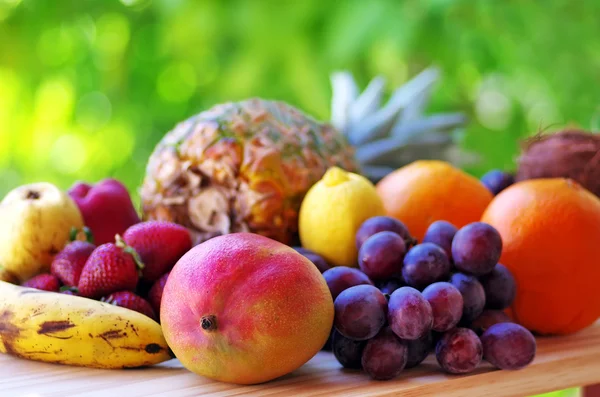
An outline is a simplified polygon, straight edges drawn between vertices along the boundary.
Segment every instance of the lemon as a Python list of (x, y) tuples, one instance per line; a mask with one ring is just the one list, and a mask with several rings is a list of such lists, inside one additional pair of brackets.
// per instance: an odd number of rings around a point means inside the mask
[(332, 265), (357, 266), (357, 249), (355, 239), (356, 232), (362, 223), (369, 218), (375, 216), (385, 215), (384, 207), (374, 185), (366, 178), (358, 174), (347, 172), (337, 167), (331, 167), (324, 175), (321, 180), (311, 187), (307, 193), (301, 205), (299, 216), (299, 234), (302, 246), (319, 254)]

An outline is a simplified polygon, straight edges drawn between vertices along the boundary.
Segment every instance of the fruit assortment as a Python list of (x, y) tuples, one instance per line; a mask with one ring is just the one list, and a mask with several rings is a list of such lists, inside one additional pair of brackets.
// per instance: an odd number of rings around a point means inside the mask
[[(162, 221), (142, 221), (131, 215), (134, 209), (126, 189), (116, 180), (106, 180), (93, 187), (79, 183), (67, 194), (50, 185), (29, 185), (14, 190), (25, 200), (17, 204), (47, 216), (46, 211), (58, 219), (60, 215), (52, 198), (58, 197), (73, 206), (57, 207), (62, 211), (75, 211), (94, 215), (64, 217), (61, 223), (43, 223), (42, 230), (47, 234), (63, 236), (63, 248), (57, 241), (53, 241), (55, 253), (51, 261), (45, 261), (43, 269), (16, 286), (0, 280), (0, 314), (3, 325), (0, 334), (0, 350), (21, 357), (44, 361), (103, 368), (119, 368), (145, 366), (172, 359), (173, 355), (165, 340), (159, 321), (159, 314), (162, 292), (171, 268), (192, 246), (191, 234), (184, 226)], [(26, 231), (30, 217), (24, 217), (10, 225)], [(14, 266), (8, 269), (22, 277), (31, 270)], [(103, 244), (96, 244), (93, 230), (105, 236)], [(92, 219), (93, 229), (83, 225), (82, 219)], [(111, 242), (105, 240), (108, 233), (116, 233)], [(80, 200), (71, 200), (69, 194), (79, 194)], [(13, 201), (8, 201), (7, 209), (13, 207)], [(113, 221), (119, 213), (124, 219)], [(94, 357), (103, 352), (107, 355), (102, 358)], [(30, 235), (39, 231), (29, 230)]]
[(24, 282), (23, 286), (54, 292), (60, 292), (98, 300), (140, 312), (157, 321), (161, 294), (170, 270), (175, 264), (192, 246), (191, 236), (187, 229), (180, 225), (162, 221), (148, 221), (137, 223), (126, 229), (123, 237), (117, 235), (115, 241), (96, 246), (91, 242), (92, 236), (88, 231), (89, 241), (75, 240), (67, 244), (63, 250), (58, 253), (52, 262), (50, 273), (42, 273)]
[[(473, 222), (459, 228), (446, 221), (435, 221), (428, 228), (421, 243), (411, 235), (409, 229), (399, 220), (386, 216), (376, 216), (365, 220), (356, 232), (355, 242), (359, 251), (356, 267), (338, 266), (325, 270), (323, 274), (334, 300), (335, 317), (329, 345), (324, 348), (332, 351), (341, 365), (348, 368), (361, 369), (373, 379), (386, 380), (395, 378), (405, 369), (417, 366), (433, 351), (442, 370), (454, 374), (462, 374), (474, 371), (484, 359), (500, 369), (517, 369), (528, 365), (535, 358), (536, 342), (530, 331), (512, 321), (503, 311), (514, 302), (516, 290), (515, 279), (509, 270), (499, 262), (502, 251), (502, 239), (497, 230), (484, 222)], [(298, 248), (308, 258), (318, 258), (318, 254)]]
[[(100, 368), (127, 368), (153, 365), (177, 357), (188, 370), (212, 379), (240, 384), (262, 383), (296, 370), (321, 350), (331, 351), (342, 367), (361, 371), (375, 380), (390, 380), (434, 355), (440, 369), (451, 374), (471, 374), (484, 360), (499, 369), (513, 370), (528, 366), (536, 356), (535, 334), (569, 334), (587, 327), (600, 318), (600, 297), (594, 290), (600, 279), (600, 204), (596, 184), (598, 137), (579, 131), (568, 131), (528, 143), (515, 174), (493, 169), (479, 180), (446, 161), (419, 159), (451, 158), (452, 139), (444, 133), (463, 122), (461, 115), (438, 115), (420, 119), (408, 98), (426, 97), (437, 74), (430, 69), (396, 91), (387, 104), (379, 109), (383, 84), (375, 79), (361, 95), (349, 74), (337, 74), (334, 79), (333, 126), (316, 121), (286, 103), (259, 99), (222, 104), (180, 123), (158, 144), (149, 161), (141, 191), (142, 213), (138, 213), (124, 184), (111, 178), (92, 184), (77, 182), (66, 192), (47, 182), (16, 187), (0, 203), (0, 352), (34, 360)], [(404, 118), (403, 109), (417, 118)], [(572, 168), (565, 163), (578, 157)]]
[(179, 123), (161, 139), (150, 156), (140, 192), (144, 216), (148, 219), (164, 220), (183, 224), (191, 230), (196, 243), (218, 235), (235, 232), (254, 232), (288, 244), (297, 240), (298, 213), (306, 192), (333, 166), (363, 175), (374, 182), (395, 169), (422, 157), (431, 157), (462, 163), (463, 159), (452, 132), (466, 122), (466, 116), (460, 113), (430, 113), (424, 111), (441, 72), (435, 68), (428, 68), (401, 86), (394, 89), (389, 101), (384, 102), (385, 82), (381, 77), (374, 78), (362, 93), (349, 72), (333, 73), (332, 78), (331, 123), (320, 122), (286, 102), (256, 98), (218, 104)]

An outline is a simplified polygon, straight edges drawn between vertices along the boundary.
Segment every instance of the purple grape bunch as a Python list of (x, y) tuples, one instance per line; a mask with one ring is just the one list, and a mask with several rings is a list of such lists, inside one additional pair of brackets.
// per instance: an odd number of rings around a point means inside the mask
[(536, 340), (528, 330), (514, 322), (504, 311), (512, 305), (517, 293), (517, 282), (509, 267), (499, 263), (502, 251), (502, 238), (496, 229), (484, 222), (475, 222), (459, 227), (445, 220), (437, 220), (430, 225), (422, 241), (417, 241), (401, 221), (385, 216), (378, 216), (365, 220), (355, 235), (358, 252), (356, 267), (327, 266), (317, 253), (296, 248), (319, 268), (331, 292), (335, 310), (334, 324), (329, 341), (323, 350), (330, 350), (340, 365), (348, 370), (361, 371), (373, 379), (390, 380), (419, 365), (432, 354), (443, 372), (453, 374), (465, 374), (475, 371), (483, 360), (500, 369), (519, 369), (530, 364), (535, 358)]

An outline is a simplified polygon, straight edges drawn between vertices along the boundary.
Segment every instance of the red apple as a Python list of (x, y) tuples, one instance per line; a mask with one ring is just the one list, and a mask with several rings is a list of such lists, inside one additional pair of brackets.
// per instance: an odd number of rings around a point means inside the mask
[(188, 370), (215, 380), (238, 384), (254, 384), (268, 381), (296, 370), (316, 354), (328, 339), (333, 323), (333, 301), (325, 280), (312, 262), (288, 246), (260, 235), (248, 233), (234, 233), (211, 239), (193, 248), (180, 259), (172, 270), (164, 288), (160, 311), (161, 322), (166, 340), (178, 359)]
[(75, 201), (83, 216), (85, 225), (91, 230), (93, 235), (95, 244), (99, 245), (115, 241), (115, 235), (124, 233), (126, 229), (132, 225), (140, 222), (139, 215), (134, 207), (129, 193), (127, 189), (122, 183), (117, 180), (109, 178), (92, 185), (82, 182), (76, 183), (67, 191), (71, 198)]

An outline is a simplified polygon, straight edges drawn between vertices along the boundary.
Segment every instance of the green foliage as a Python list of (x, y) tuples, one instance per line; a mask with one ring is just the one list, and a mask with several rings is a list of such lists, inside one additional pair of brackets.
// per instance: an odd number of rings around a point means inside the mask
[(363, 86), (377, 73), (387, 78), (390, 90), (432, 63), (442, 68), (443, 78), (433, 99), (430, 111), (465, 111), (472, 119), (461, 144), (480, 155), (483, 161), (468, 170), (478, 176), (490, 167), (513, 169), (519, 140), (541, 128), (556, 124), (575, 123), (587, 128), (597, 128), (600, 118), (598, 95), (600, 60), (600, 25), (595, 17), (600, 14), (600, 2), (563, 0), (536, 2), (453, 0), (404, 1), (386, 0), (327, 2), (317, 0), (277, 1), (86, 0), (76, 1), (0, 0), (0, 195), (19, 184), (43, 179), (67, 188), (76, 178), (94, 181), (107, 176), (118, 177), (133, 191), (139, 187), (148, 155), (161, 137), (179, 121), (219, 102), (257, 96), (286, 100), (321, 119), (329, 118), (330, 72), (342, 68), (351, 70)]

